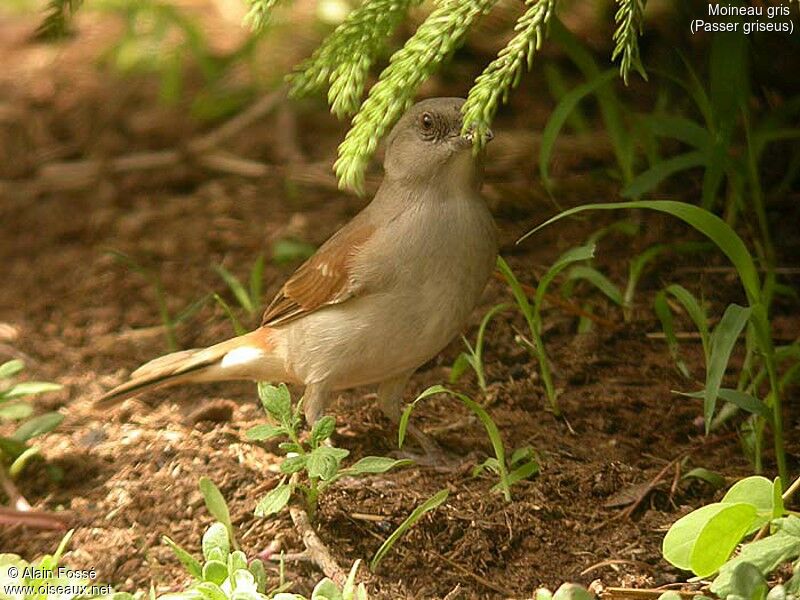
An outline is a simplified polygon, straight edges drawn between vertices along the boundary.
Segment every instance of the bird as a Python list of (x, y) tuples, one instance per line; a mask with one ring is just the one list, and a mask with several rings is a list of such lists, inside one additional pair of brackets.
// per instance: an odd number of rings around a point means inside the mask
[(129, 379), (98, 398), (97, 404), (107, 406), (149, 389), (185, 383), (242, 380), (277, 382), (304, 386), (303, 407), (306, 422), (311, 426), (325, 413), (333, 392), (377, 384), (377, 399), (382, 412), (395, 424), (399, 422), (404, 392), (413, 372), (440, 352), (465, 327), (494, 269), (498, 250), (496, 224), (481, 193), (483, 149), (473, 153), (476, 138), (471, 128), (464, 132), (461, 110), (464, 98), (430, 98), (412, 105), (393, 127), (386, 140), (383, 180), (372, 200), (291, 275), (265, 310), (261, 325), (253, 331), (206, 348), (178, 351), (150, 361), (132, 372)]

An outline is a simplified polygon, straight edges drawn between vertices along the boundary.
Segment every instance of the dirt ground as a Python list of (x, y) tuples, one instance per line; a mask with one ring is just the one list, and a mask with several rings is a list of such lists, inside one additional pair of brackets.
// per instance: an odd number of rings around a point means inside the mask
[[(276, 445), (246, 443), (243, 432), (263, 419), (252, 383), (184, 387), (146, 395), (104, 412), (91, 402), (141, 363), (167, 351), (153, 286), (110, 256), (109, 249), (128, 253), (160, 274), (173, 313), (212, 291), (234, 300), (212, 268), (219, 263), (244, 278), (257, 255), (288, 236), (318, 245), (363, 207), (365, 200), (337, 191), (329, 167), (345, 127), (329, 116), (320, 100), (286, 103), (225, 143), (227, 149), (271, 167), (268, 174), (244, 178), (185, 161), (179, 167), (116, 175), (62, 175), (41, 169), (42, 164), (184, 148), (191, 136), (214, 129), (188, 119), (185, 105), (159, 104), (157, 83), (148, 77), (122, 78), (90, 58), (107, 34), (93, 15), (84, 18), (79, 36), (58, 49), (32, 41), (33, 19), (0, 14), (0, 52), (9, 68), (0, 77), (0, 324), (0, 359), (25, 358), (28, 378), (60, 382), (65, 390), (37, 398), (37, 409), (62, 411), (65, 423), (42, 441), (43, 453), (64, 475), (56, 482), (43, 462), (32, 463), (18, 483), (23, 493), (38, 509), (67, 512), (76, 531), (63, 562), (75, 568), (96, 568), (99, 579), (127, 592), (150, 586), (175, 590), (186, 577), (160, 536), (167, 535), (197, 554), (201, 534), (211, 521), (196, 485), (200, 475), (212, 478), (228, 500), (243, 549), (253, 556), (278, 539), (289, 553), (303, 548), (287, 514), (263, 520), (252, 516), (256, 502), (279, 480)], [(381, 476), (341, 481), (322, 500), (317, 530), (343, 566), (369, 557), (418, 503), (447, 487), (449, 501), (427, 516), (389, 553), (376, 574), (360, 573), (376, 598), (442, 598), (460, 584), (462, 598), (528, 597), (540, 585), (555, 587), (563, 581), (649, 587), (673, 583), (685, 577), (660, 558), (660, 542), (670, 522), (715, 496), (708, 484), (680, 479), (680, 473), (699, 465), (732, 479), (751, 472), (733, 427), (703, 437), (700, 402), (673, 395), (672, 390), (699, 390), (704, 371), (699, 343), (686, 341), (681, 350), (697, 382), (683, 379), (673, 365), (652, 311), (652, 295), (667, 283), (680, 282), (709, 300), (716, 314), (729, 301), (743, 301), (742, 292), (723, 258), (710, 252), (661, 261), (641, 282), (631, 324), (598, 293), (579, 286), (575, 302), (588, 304), (604, 320), (586, 333), (576, 334), (577, 318), (554, 306), (545, 311), (546, 333), (564, 418), (548, 413), (536, 363), (514, 338), (526, 326), (516, 312), (504, 313), (489, 326), (485, 361), (490, 387), (484, 398), (469, 373), (455, 387), (485, 401), (509, 448), (532, 445), (541, 459), (541, 474), (514, 487), (512, 504), (490, 492), (492, 477), (471, 477), (471, 467), (492, 451), (482, 426), (453, 400), (438, 396), (419, 406), (413, 419), (449, 452), (467, 459), (462, 470), (445, 473), (418, 465)], [(595, 264), (615, 282), (624, 284), (628, 258), (655, 242), (695, 238), (684, 226), (648, 214), (611, 214), (561, 222), (516, 246), (517, 237), (558, 210), (534, 173), (541, 130), (553, 105), (534, 73), (500, 117), (489, 156), (486, 194), (498, 223), (504, 254), (523, 282), (533, 284), (557, 256), (603, 226), (626, 216), (642, 222), (640, 236), (610, 235), (600, 243)], [(615, 198), (619, 189), (607, 173), (613, 155), (600, 137), (564, 135), (556, 150), (557, 201), (562, 207)], [(371, 389), (344, 392), (333, 407), (338, 425), (333, 442), (356, 457), (391, 453), (395, 433), (376, 407)], [(181, 347), (202, 346), (232, 336), (232, 327), (219, 306), (210, 302), (176, 329)], [(33, 558), (56, 547), (62, 533), (8, 528), (0, 530), (0, 550)], [(782, 265), (796, 267), (799, 245), (797, 195), (786, 200), (784, 218), (775, 220), (775, 238), (781, 241)], [(415, 374), (407, 398), (434, 384), (444, 383), (462, 344), (457, 340)], [(777, 303), (775, 336), (790, 339), (800, 330), (797, 305)], [(791, 470), (798, 470), (797, 393), (787, 399), (786, 431)], [(492, 280), (466, 334), (472, 339), (483, 312), (510, 297), (502, 282)], [(308, 591), (320, 574), (307, 564), (289, 564), (286, 572), (298, 591)], [(267, 263), (265, 301), (298, 264)], [(665, 197), (693, 199), (699, 195), (698, 177), (676, 179)], [(467, 89), (450, 76), (427, 85), (425, 95), (463, 94)], [(629, 519), (622, 512), (660, 472), (661, 476)]]

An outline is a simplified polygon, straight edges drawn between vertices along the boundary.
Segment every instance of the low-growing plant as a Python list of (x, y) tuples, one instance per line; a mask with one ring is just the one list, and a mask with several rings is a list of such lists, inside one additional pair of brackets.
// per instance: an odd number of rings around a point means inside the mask
[(555, 593), (546, 588), (541, 588), (537, 589), (534, 596), (535, 600), (594, 600), (595, 596), (585, 588), (577, 584), (568, 583), (564, 583), (557, 589)]
[[(229, 510), (222, 495), (214, 484), (208, 478), (201, 478), (200, 488), (210, 512), (217, 518), (223, 517), (208, 528), (202, 538), (203, 561), (199, 560), (166, 536), (161, 539), (171, 548), (193, 580), (183, 591), (158, 596), (165, 600), (306, 600), (304, 596), (288, 592), (291, 583), (283, 581), (282, 572), (277, 587), (268, 590), (267, 573), (263, 562), (258, 558), (250, 559), (239, 549), (230, 521)], [(336, 585), (332, 580), (325, 578), (318, 582), (309, 600), (369, 600), (364, 583), (355, 584), (355, 576), (360, 562), (356, 560), (343, 586)]]
[[(476, 415), (483, 425), (491, 442), (495, 455), (493, 460), (487, 465), (489, 469), (497, 473), (499, 481), (492, 491), (501, 491), (507, 501), (511, 502), (511, 486), (526, 478), (530, 477), (538, 472), (538, 463), (533, 455), (528, 455), (524, 453), (516, 455), (516, 460), (507, 461), (505, 448), (499, 430), (489, 414), (482, 406), (464, 394), (450, 390), (440, 385), (435, 385), (426, 389), (412, 402), (407, 405), (401, 416), (398, 434), (398, 446), (402, 447), (405, 439), (412, 411), (420, 401), (437, 394), (447, 394), (459, 400), (472, 412)], [(509, 466), (515, 467), (509, 472)]]
[(343, 467), (342, 462), (349, 454), (349, 450), (332, 447), (329, 440), (335, 429), (335, 419), (331, 416), (324, 416), (315, 423), (306, 439), (302, 438), (302, 399), (293, 407), (289, 389), (283, 384), (276, 386), (259, 382), (258, 393), (270, 423), (255, 426), (246, 432), (246, 438), (251, 441), (264, 441), (276, 438), (284, 438), (278, 447), (286, 453), (280, 465), (280, 470), (286, 477), (257, 504), (255, 515), (262, 517), (277, 513), (287, 506), (293, 495), (297, 493), (301, 495), (310, 516), (315, 514), (319, 497), (326, 489), (342, 477), (384, 473), (394, 468), (411, 464), (411, 460), (372, 456), (364, 457), (348, 467)]
[(211, 296), (206, 295), (191, 303), (175, 315), (170, 311), (167, 300), (167, 295), (160, 276), (156, 271), (147, 267), (126, 253), (110, 249), (107, 253), (130, 270), (144, 277), (153, 288), (155, 293), (161, 320), (165, 333), (165, 339), (168, 350), (172, 352), (179, 350), (176, 332), (177, 326), (190, 318), (205, 305)]
[[(673, 524), (663, 540), (662, 549), (665, 560), (704, 579), (717, 574), (709, 589), (721, 598), (727, 598), (741, 590), (745, 581), (760, 582), (772, 571), (783, 564), (797, 561), (795, 573), (800, 566), (800, 518), (786, 509), (785, 503), (800, 486), (799, 477), (783, 495), (779, 477), (772, 481), (760, 476), (752, 476), (739, 481), (730, 488), (721, 501), (704, 506), (681, 518)], [(796, 575), (787, 583), (785, 590), (796, 595), (800, 589), (800, 577)], [(732, 558), (733, 551), (742, 544), (739, 553)], [(741, 543), (757, 533), (756, 537), (745, 543)], [(756, 597), (748, 594), (745, 598)]]
[(412, 512), (389, 536), (381, 545), (374, 555), (370, 563), (370, 571), (376, 571), (381, 561), (399, 539), (427, 513), (435, 509), (447, 500), (449, 492), (446, 488), (438, 492), (417, 506)]
[(493, 307), (484, 315), (479, 326), (474, 347), (464, 335), (462, 339), (467, 348), (467, 352), (461, 352), (452, 365), (449, 379), (451, 383), (456, 383), (467, 369), (470, 368), (475, 372), (481, 391), (486, 392), (487, 385), (483, 360), (483, 355), (485, 339), (485, 333), (489, 323), (494, 317), (512, 306), (508, 304), (502, 303)]
[[(507, 482), (511, 486), (524, 479), (527, 479), (539, 473), (540, 469), (539, 459), (531, 446), (525, 446), (514, 450), (508, 459), (506, 469), (508, 473)], [(472, 471), (472, 476), (477, 477), (487, 471), (493, 473), (498, 477), (500, 474), (500, 466), (497, 457), (489, 457), (481, 463), (475, 466)], [(494, 485), (491, 491), (496, 492), (501, 490), (500, 483)]]
[(519, 281), (507, 263), (502, 257), (498, 257), (497, 267), (506, 280), (516, 301), (518, 308), (525, 318), (530, 334), (530, 341), (522, 340), (524, 345), (538, 362), (541, 378), (544, 386), (550, 409), (556, 415), (560, 414), (556, 390), (553, 382), (549, 359), (542, 338), (542, 325), (541, 312), (548, 286), (559, 273), (572, 264), (590, 259), (594, 254), (595, 244), (590, 244), (568, 250), (556, 261), (539, 281), (532, 305), (527, 295)]
[(733, 346), (742, 330), (746, 327), (746, 373), (758, 372), (755, 365), (762, 369), (768, 390), (762, 400), (757, 397), (760, 391), (753, 385), (756, 379), (746, 374), (747, 384), (736, 390), (735, 397), (740, 400), (740, 405), (755, 406), (763, 405), (767, 410), (758, 409), (754, 417), (755, 421), (753, 437), (757, 455), (756, 470), (761, 468), (761, 439), (768, 424), (772, 430), (775, 455), (779, 475), (784, 486), (788, 485), (782, 409), (782, 388), (778, 370), (778, 359), (771, 335), (769, 310), (774, 290), (774, 277), (768, 276), (762, 281), (751, 255), (743, 241), (727, 223), (707, 210), (690, 204), (672, 201), (633, 201), (629, 202), (584, 205), (564, 211), (524, 235), (523, 240), (543, 227), (563, 218), (588, 210), (645, 209), (666, 213), (682, 220), (709, 238), (734, 264), (747, 298), (748, 306), (744, 307), (732, 303), (727, 309), (716, 329), (713, 339), (709, 338), (709, 357), (707, 365), (705, 388), (697, 394), (703, 397), (703, 413), (706, 431), (710, 430), (716, 410), (718, 398), (722, 397), (722, 381)]
[[(226, 284), (241, 308), (245, 311), (250, 321), (254, 320), (259, 314), (262, 302), (264, 263), (263, 254), (259, 254), (250, 270), (247, 287), (232, 273), (222, 265), (215, 265), (214, 269)], [(213, 296), (216, 302), (221, 306), (231, 322), (237, 335), (243, 335), (247, 330), (236, 315), (229, 304), (216, 292)]]
[(31, 381), (13, 383), (12, 379), (24, 369), (24, 363), (20, 360), (16, 359), (3, 363), (0, 367), (0, 415), (0, 421), (16, 421), (21, 422), (10, 436), (0, 436), (0, 468), (14, 478), (21, 473), (28, 461), (39, 454), (41, 447), (28, 444), (34, 438), (54, 430), (63, 420), (64, 416), (57, 412), (49, 412), (32, 418), (33, 406), (25, 399), (38, 394), (61, 389), (61, 385), (47, 382)]

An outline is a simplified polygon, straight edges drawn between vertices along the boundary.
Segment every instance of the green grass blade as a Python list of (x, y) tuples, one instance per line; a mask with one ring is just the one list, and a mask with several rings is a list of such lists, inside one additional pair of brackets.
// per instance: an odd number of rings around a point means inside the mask
[(680, 141), (693, 147), (698, 150), (705, 150), (711, 145), (711, 139), (707, 129), (687, 118), (683, 117), (663, 115), (646, 115), (644, 119), (645, 124), (654, 135), (661, 137), (666, 137)]
[(721, 384), (735, 343), (745, 326), (752, 312), (752, 308), (745, 308), (735, 304), (730, 304), (727, 308), (711, 337), (711, 348), (710, 359), (707, 370), (704, 400), (704, 413), (706, 433), (710, 431), (711, 424)]
[(400, 538), (428, 512), (436, 508), (446, 501), (449, 494), (448, 489), (443, 489), (432, 496), (415, 508), (412, 512), (383, 543), (373, 557), (370, 563), (370, 570), (374, 572), (382, 560)]
[(706, 164), (706, 153), (699, 151), (692, 151), (660, 162), (638, 175), (622, 190), (621, 195), (627, 198), (638, 198), (654, 189), (663, 181), (676, 173)]
[(239, 280), (229, 271), (221, 265), (215, 265), (214, 269), (221, 277), (232, 292), (239, 303), (248, 313), (253, 314), (255, 309), (247, 292)]
[(217, 304), (221, 307), (232, 324), (236, 335), (239, 336), (246, 334), (246, 330), (233, 312), (231, 308), (223, 298), (214, 292), (213, 297)]
[(654, 310), (661, 323), (662, 328), (669, 351), (679, 371), (685, 378), (690, 379), (691, 375), (684, 361), (680, 358), (678, 341), (674, 329), (674, 323), (671, 311), (666, 300), (666, 294), (664, 290), (660, 290), (657, 294), (654, 300)]
[(256, 259), (250, 273), (249, 284), (249, 296), (254, 307), (258, 305), (261, 301), (263, 288), (263, 278), (265, 265), (265, 261), (263, 253), (260, 253)]
[(540, 229), (564, 218), (590, 210), (647, 209), (666, 213), (682, 220), (712, 240), (735, 266), (750, 303), (755, 305), (760, 299), (760, 280), (752, 257), (743, 241), (728, 224), (715, 215), (699, 207), (682, 202), (662, 200), (663, 201), (640, 201), (588, 204), (564, 211), (531, 230), (520, 239), (519, 243)]
[(549, 174), (549, 166), (555, 143), (564, 125), (581, 100), (593, 93), (603, 86), (609, 83), (616, 75), (616, 69), (610, 69), (589, 81), (573, 89), (563, 97), (551, 114), (542, 135), (539, 159), (539, 167), (540, 175), (546, 187), (550, 188), (552, 184)]
[(620, 306), (623, 304), (623, 298), (621, 290), (603, 274), (595, 268), (585, 265), (577, 265), (571, 268), (567, 276), (571, 280), (584, 280), (590, 283), (610, 299), (614, 303)]

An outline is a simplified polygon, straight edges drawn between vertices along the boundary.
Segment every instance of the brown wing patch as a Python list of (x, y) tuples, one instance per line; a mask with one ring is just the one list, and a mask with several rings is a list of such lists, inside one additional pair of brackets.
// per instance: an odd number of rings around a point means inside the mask
[(358, 290), (358, 284), (352, 280), (349, 266), (352, 258), (375, 231), (373, 226), (358, 224), (354, 221), (332, 237), (290, 277), (265, 311), (262, 321), (262, 326), (273, 326), (282, 324), (314, 311), (324, 306), (339, 303), (353, 296)]

